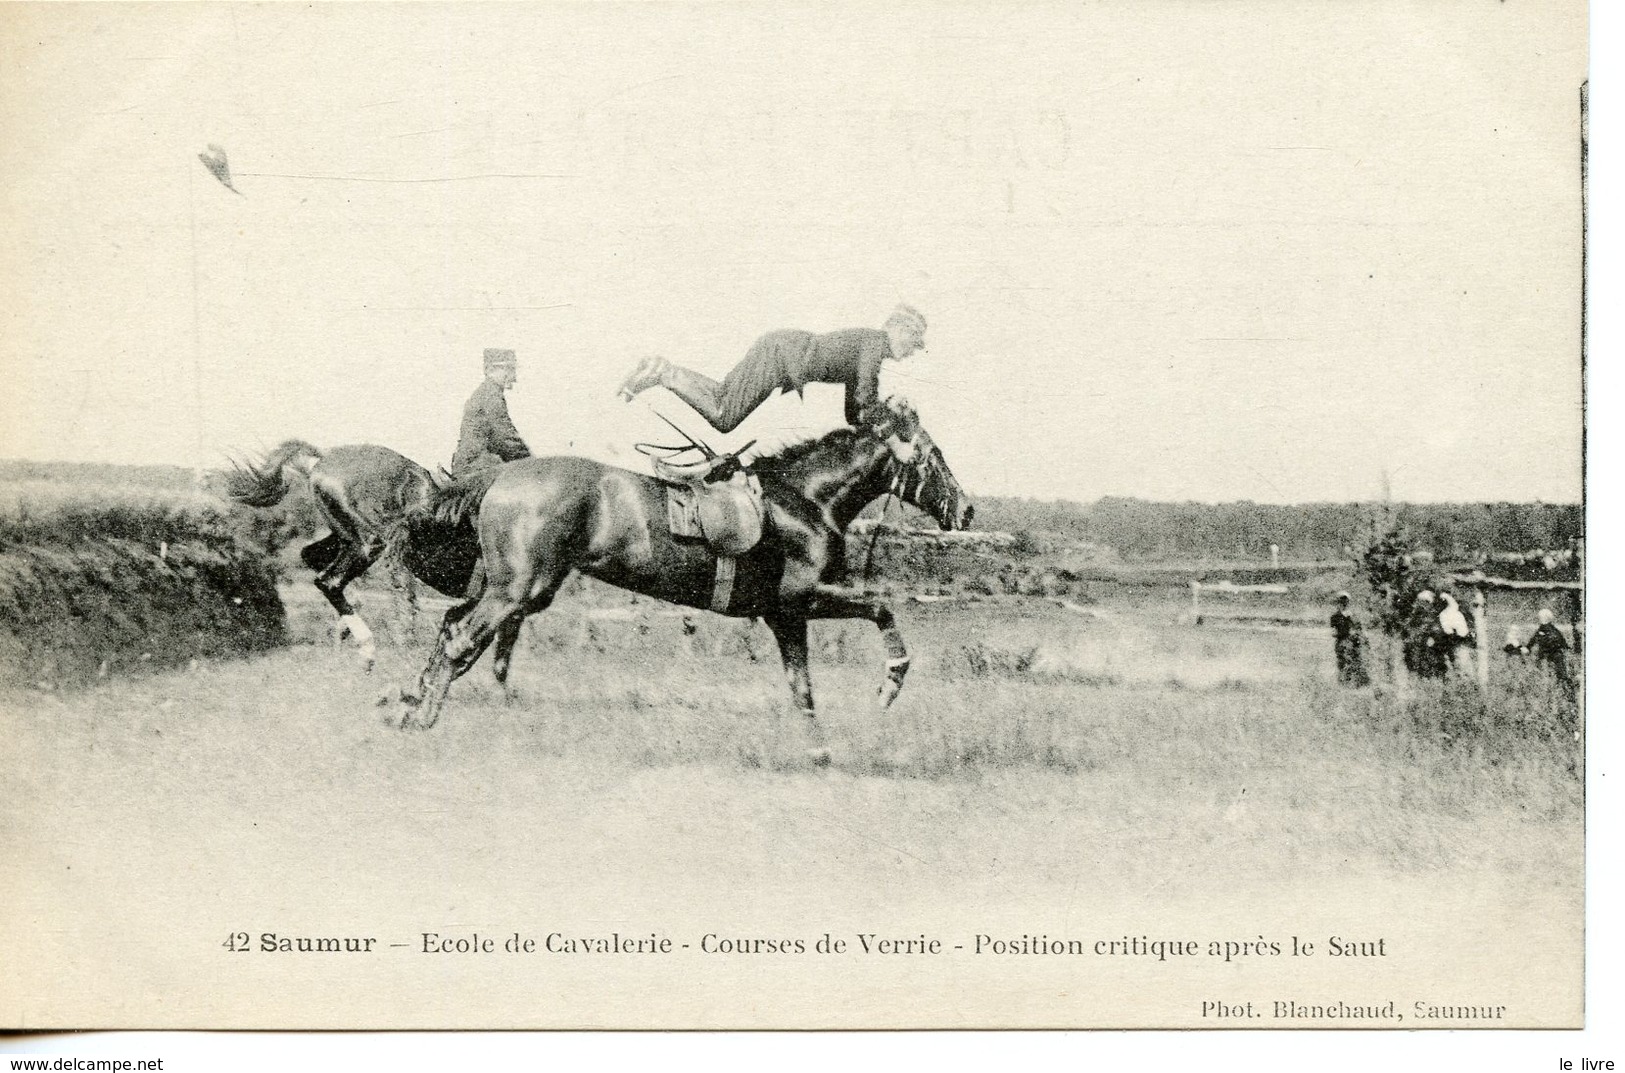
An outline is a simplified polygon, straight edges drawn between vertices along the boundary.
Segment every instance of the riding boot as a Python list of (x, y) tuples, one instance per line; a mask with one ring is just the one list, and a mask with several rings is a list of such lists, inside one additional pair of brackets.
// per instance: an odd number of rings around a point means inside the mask
[(617, 390), (617, 395), (625, 401), (630, 402), (637, 394), (661, 384), (664, 371), (671, 364), (665, 359), (658, 356), (651, 356), (643, 359)]
[(717, 381), (689, 369), (668, 363), (660, 370), (659, 383), (685, 401), (713, 427), (722, 432), (730, 431), (739, 424), (744, 415), (725, 414), (722, 387)]

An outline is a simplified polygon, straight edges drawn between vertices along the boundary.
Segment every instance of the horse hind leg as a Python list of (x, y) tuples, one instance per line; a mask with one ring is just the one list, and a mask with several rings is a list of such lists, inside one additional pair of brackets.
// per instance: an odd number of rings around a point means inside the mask
[[(448, 609), (444, 614), (427, 662), (419, 675), (414, 689), (400, 688), (399, 697), (402, 708), (398, 724), (403, 729), (410, 727), (432, 682), (436, 682), (445, 671), (447, 664), (446, 651), (455, 625), (467, 616), (479, 603), (479, 597), (472, 597)], [(387, 692), (378, 702), (385, 705), (390, 699)]]
[(394, 594), (395, 610), (394, 614), (398, 632), (405, 641), (415, 636), (419, 614), (421, 609), (416, 581), (409, 571), (397, 563), (392, 568), (392, 589)]
[(808, 622), (803, 618), (775, 616), (765, 619), (778, 644), (793, 702), (801, 715), (807, 738), (806, 756), (814, 766), (822, 767), (830, 764), (831, 756), (821, 723), (816, 720), (809, 665)]
[[(425, 729), (435, 726), (452, 682), (466, 673), (499, 635), (510, 634), (516, 640), (524, 617), (549, 605), (567, 570), (543, 575), (516, 593), (514, 585), (490, 586), (468, 612), (442, 632), (442, 637), (420, 682), (422, 704), (416, 714), (416, 724)], [(402, 727), (413, 721), (410, 710)]]
[(373, 563), (365, 551), (347, 545), (316, 577), (315, 584), (340, 616), (340, 641), (348, 634), (358, 645), (364, 669), (370, 672), (376, 660), (376, 645), (371, 628), (351, 604), (344, 591), (347, 585), (363, 574)]
[(403, 729), (415, 724), (424, 729), (432, 728), (436, 723), (452, 683), (466, 673), (490, 645), (503, 625), (511, 618), (522, 618), (523, 606), (503, 593), (487, 592), (460, 621), (450, 622), (442, 630), (429, 662), (419, 680), (420, 703), (414, 711), (410, 705), (402, 722)]
[(308, 568), (319, 573), (332, 565), (344, 550), (344, 540), (333, 532), (328, 535), (305, 546), (300, 553), (301, 559)]
[(521, 636), (525, 619), (546, 609), (551, 603), (566, 576), (567, 570), (551, 577), (538, 586), (533, 586), (531, 594), (527, 597), (522, 614), (504, 622), (497, 630), (492, 668), (495, 679), (503, 689), (505, 703), (512, 703), (516, 698), (516, 691), (507, 684), (514, 650)]

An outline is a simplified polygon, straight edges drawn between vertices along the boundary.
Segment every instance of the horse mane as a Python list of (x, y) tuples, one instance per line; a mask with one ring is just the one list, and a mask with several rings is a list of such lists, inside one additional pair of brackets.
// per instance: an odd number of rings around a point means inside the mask
[(428, 474), (433, 485), (422, 500), (407, 507), (385, 530), (385, 547), (382, 559), (392, 570), (403, 567), (439, 588), (437, 581), (421, 574), (422, 558), (413, 552), (472, 536), (476, 516), (480, 505), (499, 473), (499, 467), (492, 464), (457, 476)]
[(783, 445), (772, 451), (758, 456), (749, 463), (748, 469), (772, 474), (781, 472), (810, 455), (833, 446), (848, 446), (865, 434), (849, 427), (840, 427), (824, 434)]
[(457, 527), (472, 523), (482, 501), (499, 474), (500, 467), (493, 465), (475, 469), (463, 474), (436, 481), (434, 488), (420, 505), (409, 512), (409, 522), (431, 522), (440, 526)]

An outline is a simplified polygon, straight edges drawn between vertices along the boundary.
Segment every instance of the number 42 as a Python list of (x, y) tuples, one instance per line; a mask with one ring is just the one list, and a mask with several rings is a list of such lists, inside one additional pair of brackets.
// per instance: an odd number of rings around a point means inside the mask
[(238, 952), (249, 952), (251, 949), (249, 932), (236, 932), (229, 935), (221, 945), (229, 951)]

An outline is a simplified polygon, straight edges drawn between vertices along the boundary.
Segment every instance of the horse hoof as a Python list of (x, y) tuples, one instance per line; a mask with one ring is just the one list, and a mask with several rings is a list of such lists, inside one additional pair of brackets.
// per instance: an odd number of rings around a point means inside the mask
[(829, 749), (825, 747), (807, 749), (807, 759), (814, 768), (826, 768), (831, 765), (832, 757)]
[(882, 709), (888, 708), (894, 702), (901, 690), (910, 666), (910, 659), (905, 656), (888, 662), (886, 670), (886, 677), (880, 689), (879, 694)]
[[(403, 730), (411, 728), (422, 702), (421, 698), (403, 688), (399, 690), (398, 697), (393, 700), (399, 706), (390, 716), (387, 721)], [(380, 700), (380, 704), (391, 703), (387, 693)]]

